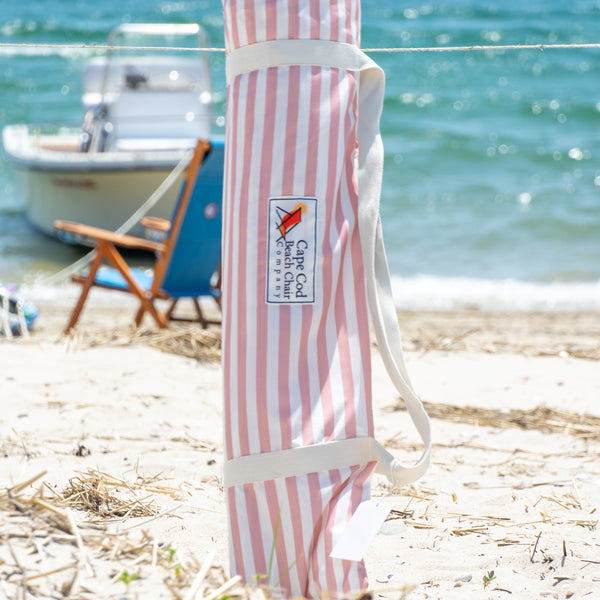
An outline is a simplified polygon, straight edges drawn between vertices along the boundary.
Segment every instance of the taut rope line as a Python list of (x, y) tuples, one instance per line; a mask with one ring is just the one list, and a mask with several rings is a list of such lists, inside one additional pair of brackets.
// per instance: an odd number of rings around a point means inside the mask
[[(363, 48), (362, 51), (366, 53), (402, 53), (425, 52), (463, 52), (505, 50), (537, 50), (541, 51), (555, 49), (600, 49), (600, 42), (596, 43), (530, 44), (484, 45), (458, 46), (430, 47), (413, 47), (371, 48)], [(5, 43), (0, 43), (0, 48), (30, 48), (53, 49), (70, 49), (102, 51), (114, 50), (200, 52), (225, 52), (225, 48), (215, 47), (196, 48), (182, 47), (136, 46), (116, 46), (89, 44), (46, 44), (24, 43)]]

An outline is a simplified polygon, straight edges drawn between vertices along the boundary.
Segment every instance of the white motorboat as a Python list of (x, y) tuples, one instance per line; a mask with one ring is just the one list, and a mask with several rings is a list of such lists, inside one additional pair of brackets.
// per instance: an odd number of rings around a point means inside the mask
[[(85, 66), (83, 76), (83, 117), (78, 124), (17, 124), (6, 126), (1, 134), (5, 159), (16, 170), (18, 183), (26, 201), (26, 214), (34, 226), (44, 232), (54, 235), (53, 224), (56, 219), (65, 219), (114, 230), (124, 223), (155, 190), (194, 145), (198, 136), (210, 140), (215, 134), (215, 124), (222, 120), (215, 117), (208, 52), (199, 52), (197, 47), (206, 47), (206, 35), (198, 24), (122, 24), (110, 33), (106, 56), (92, 58)], [(168, 219), (182, 182), (176, 180), (149, 214)], [(119, 49), (134, 46), (136, 50)]]

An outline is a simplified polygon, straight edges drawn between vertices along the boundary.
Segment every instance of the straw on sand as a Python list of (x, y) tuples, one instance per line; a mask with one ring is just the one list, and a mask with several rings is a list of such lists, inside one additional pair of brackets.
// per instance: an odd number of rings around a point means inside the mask
[[(69, 484), (62, 494), (62, 502), (72, 507), (86, 510), (103, 518), (126, 517), (144, 517), (156, 515), (161, 509), (151, 500), (152, 494), (159, 493), (177, 497), (182, 495), (181, 490), (164, 486), (158, 485), (155, 478), (149, 481), (141, 481), (129, 482), (94, 469), (90, 469), (85, 473), (81, 473), (70, 479)], [(146, 493), (141, 499), (136, 496), (136, 490), (141, 490)]]
[(103, 345), (123, 346), (130, 345), (146, 345), (167, 353), (183, 356), (205, 362), (218, 362), (221, 357), (221, 334), (220, 329), (203, 329), (197, 325), (185, 324), (176, 324), (165, 330), (158, 330), (154, 328), (133, 328), (126, 330), (95, 330), (83, 328), (78, 328), (68, 336), (65, 343), (71, 349), (93, 347)]
[[(423, 402), (424, 407), (431, 418), (439, 419), (459, 423), (465, 423), (480, 426), (487, 426), (499, 428), (517, 428), (525, 430), (536, 430), (548, 433), (562, 433), (584, 438), (598, 438), (600, 434), (600, 417), (595, 415), (574, 412), (543, 406), (539, 406), (529, 409), (497, 409), (474, 406), (458, 406), (441, 403)], [(397, 410), (404, 410), (404, 405), (401, 400), (393, 409)]]
[[(25, 492), (46, 475), (45, 470), (9, 488), (0, 489), (0, 548), (4, 547), (6, 553), (0, 553), (0, 597), (14, 598), (37, 597), (67, 597), (73, 594), (78, 598), (123, 597), (123, 587), (158, 570), (165, 588), (177, 599), (216, 598), (224, 596), (247, 598), (256, 597), (256, 591), (240, 585), (239, 578), (228, 578), (221, 567), (214, 564), (214, 554), (210, 554), (201, 565), (194, 556), (180, 555), (171, 544), (157, 543), (144, 527), (148, 520), (144, 520), (141, 527), (132, 526), (111, 530), (110, 525), (117, 516), (126, 519), (137, 517), (169, 518), (174, 511), (160, 511), (160, 506), (149, 499), (158, 494), (178, 499), (182, 493), (180, 489), (169, 485), (159, 476), (144, 478), (140, 476), (131, 481), (92, 469), (73, 476), (62, 494), (44, 481), (34, 493)], [(41, 552), (54, 560), (49, 563), (34, 558)], [(76, 515), (84, 510), (83, 521)]]

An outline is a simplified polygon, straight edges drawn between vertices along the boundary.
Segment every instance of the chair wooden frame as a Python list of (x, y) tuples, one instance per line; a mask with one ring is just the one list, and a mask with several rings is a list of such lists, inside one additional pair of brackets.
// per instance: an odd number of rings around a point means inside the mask
[[(95, 280), (99, 268), (106, 261), (120, 273), (127, 283), (127, 289), (121, 290), (130, 293), (138, 298), (140, 305), (135, 317), (135, 325), (139, 326), (145, 313), (149, 313), (160, 328), (167, 328), (177, 299), (174, 299), (168, 311), (164, 314), (158, 311), (154, 303), (155, 299), (168, 299), (170, 295), (160, 289), (164, 279), (190, 200), (200, 167), (210, 148), (209, 142), (199, 138), (187, 169), (183, 189), (172, 222), (159, 219), (146, 218), (146, 224), (152, 227), (166, 232), (165, 241), (159, 242), (113, 232), (99, 228), (69, 221), (59, 220), (55, 221), (54, 226), (58, 231), (85, 237), (94, 241), (95, 254), (87, 274), (73, 275), (71, 280), (82, 285), (82, 290), (63, 333), (68, 334), (78, 321), (90, 291), (93, 286), (117, 289), (106, 285), (99, 284)], [(117, 248), (144, 250), (156, 253), (153, 282), (149, 290), (144, 290), (135, 279), (127, 263)], [(208, 321), (202, 316), (200, 320), (204, 322), (203, 327)]]

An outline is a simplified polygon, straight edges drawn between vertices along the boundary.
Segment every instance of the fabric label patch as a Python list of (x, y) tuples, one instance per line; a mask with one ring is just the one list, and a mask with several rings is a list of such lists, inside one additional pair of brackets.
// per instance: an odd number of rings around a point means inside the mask
[(317, 221), (317, 198), (291, 197), (269, 197), (268, 235), (267, 291), (266, 303), (289, 304), (306, 304), (315, 302), (315, 277)]

